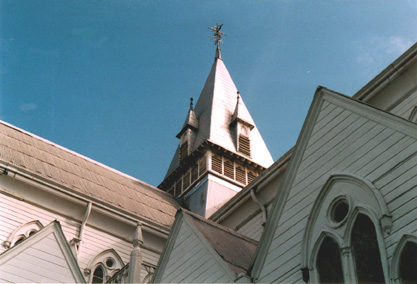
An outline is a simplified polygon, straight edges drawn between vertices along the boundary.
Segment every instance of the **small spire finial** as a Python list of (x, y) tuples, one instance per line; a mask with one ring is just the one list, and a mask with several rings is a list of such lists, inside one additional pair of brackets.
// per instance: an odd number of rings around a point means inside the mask
[(217, 22), (215, 27), (209, 27), (210, 30), (214, 32), (213, 39), (215, 43), (216, 47), (216, 54), (215, 58), (217, 58), (221, 59), (221, 53), (220, 44), (223, 43), (222, 37), (226, 34), (220, 31), (223, 25), (224, 24), (220, 24), (220, 26)]
[(193, 99), (191, 96), (190, 101), (190, 109), (193, 109)]

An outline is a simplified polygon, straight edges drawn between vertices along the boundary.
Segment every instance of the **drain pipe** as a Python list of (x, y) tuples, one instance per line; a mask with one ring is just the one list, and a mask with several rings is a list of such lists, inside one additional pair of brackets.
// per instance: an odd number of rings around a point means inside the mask
[(92, 207), (92, 203), (93, 202), (89, 201), (84, 215), (82, 223), (81, 223), (78, 235), (78, 237), (74, 238), (71, 242), (75, 244), (76, 252), (76, 253), (78, 257), (81, 247), (81, 243), (83, 235), (84, 229), (85, 227), (91, 212)]
[(262, 215), (262, 219), (263, 221), (262, 226), (265, 226), (267, 217), (267, 212), (264, 204), (262, 204), (256, 196), (255, 193), (256, 188), (252, 188), (250, 191), (250, 195), (252, 199), (260, 208)]

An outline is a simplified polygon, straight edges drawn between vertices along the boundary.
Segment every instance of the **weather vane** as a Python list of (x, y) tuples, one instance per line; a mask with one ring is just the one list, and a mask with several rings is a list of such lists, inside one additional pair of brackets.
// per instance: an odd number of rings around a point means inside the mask
[(216, 45), (219, 46), (222, 42), (222, 37), (226, 35), (224, 33), (220, 31), (223, 25), (224, 24), (220, 24), (220, 26), (217, 22), (215, 27), (209, 27), (210, 30), (214, 32), (213, 39)]

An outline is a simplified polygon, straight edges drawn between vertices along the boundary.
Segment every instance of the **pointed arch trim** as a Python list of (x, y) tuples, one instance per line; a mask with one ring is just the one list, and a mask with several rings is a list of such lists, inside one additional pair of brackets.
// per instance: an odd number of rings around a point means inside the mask
[[(301, 256), (301, 267), (305, 269), (312, 269), (311, 257), (313, 250), (310, 246), (310, 241), (312, 236), (314, 225), (321, 210), (323, 202), (331, 190), (334, 184), (341, 182), (347, 182), (357, 186), (371, 194), (377, 204), (377, 208), (372, 209), (365, 206), (360, 207), (354, 204), (356, 203), (351, 201), (353, 207), (349, 212), (350, 217), (348, 217), (346, 222), (350, 228), (349, 233), (358, 213), (363, 211), (368, 216), (376, 217), (379, 222), (375, 223), (375, 219), (371, 218), (375, 225), (380, 225), (383, 232), (388, 233), (390, 232), (392, 224), (392, 219), (385, 201), (379, 190), (369, 181), (357, 175), (342, 173), (331, 173), (325, 183), (316, 199), (309, 215), (305, 231), (303, 236)], [(338, 242), (342, 248), (346, 244)], [(355, 199), (352, 195), (350, 198)]]

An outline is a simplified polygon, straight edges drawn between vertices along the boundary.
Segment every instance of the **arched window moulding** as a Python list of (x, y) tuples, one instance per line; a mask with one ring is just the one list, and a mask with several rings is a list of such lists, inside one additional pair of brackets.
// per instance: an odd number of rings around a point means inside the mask
[[(319, 281), (316, 269), (316, 257), (321, 244), (323, 240), (326, 236), (333, 238), (340, 248), (345, 281), (347, 283), (356, 282), (356, 276), (350, 241), (351, 239), (351, 232), (358, 214), (363, 214), (369, 217), (375, 226), (380, 253), (382, 259), (386, 258), (386, 254), (383, 236), (389, 234), (392, 226), (392, 218), (382, 195), (376, 187), (370, 182), (360, 177), (354, 175), (340, 174), (331, 174), (327, 180), (316, 199), (308, 219), (302, 242), (301, 261), (302, 272), (304, 281), (314, 283)], [(339, 220), (335, 220), (332, 216), (334, 208), (339, 202), (343, 202), (348, 207), (344, 212), (345, 216)], [(388, 267), (386, 261), (382, 261), (384, 274), (385, 278), (388, 279)]]
[(3, 246), (6, 250), (15, 245), (16, 241), (17, 241), (22, 238), (25, 239), (42, 229), (44, 227), (40, 221), (39, 220), (35, 220), (21, 225), (14, 230), (10, 235), (7, 240), (3, 242)]
[[(100, 265), (103, 269), (104, 275), (104, 283), (112, 276), (124, 266), (123, 260), (121, 258), (118, 254), (114, 249), (109, 249), (102, 252), (92, 259), (89, 263), (86, 269), (84, 269), (84, 273), (88, 278), (88, 283), (91, 283), (93, 279), (93, 274), (96, 268)], [(109, 260), (113, 263), (110, 265)]]
[(410, 234), (406, 234), (401, 237), (394, 251), (391, 262), (391, 279), (393, 283), (401, 283), (400, 274), (400, 261), (401, 255), (405, 246), (408, 242), (412, 242), (416, 244), (417, 244), (417, 236)]

